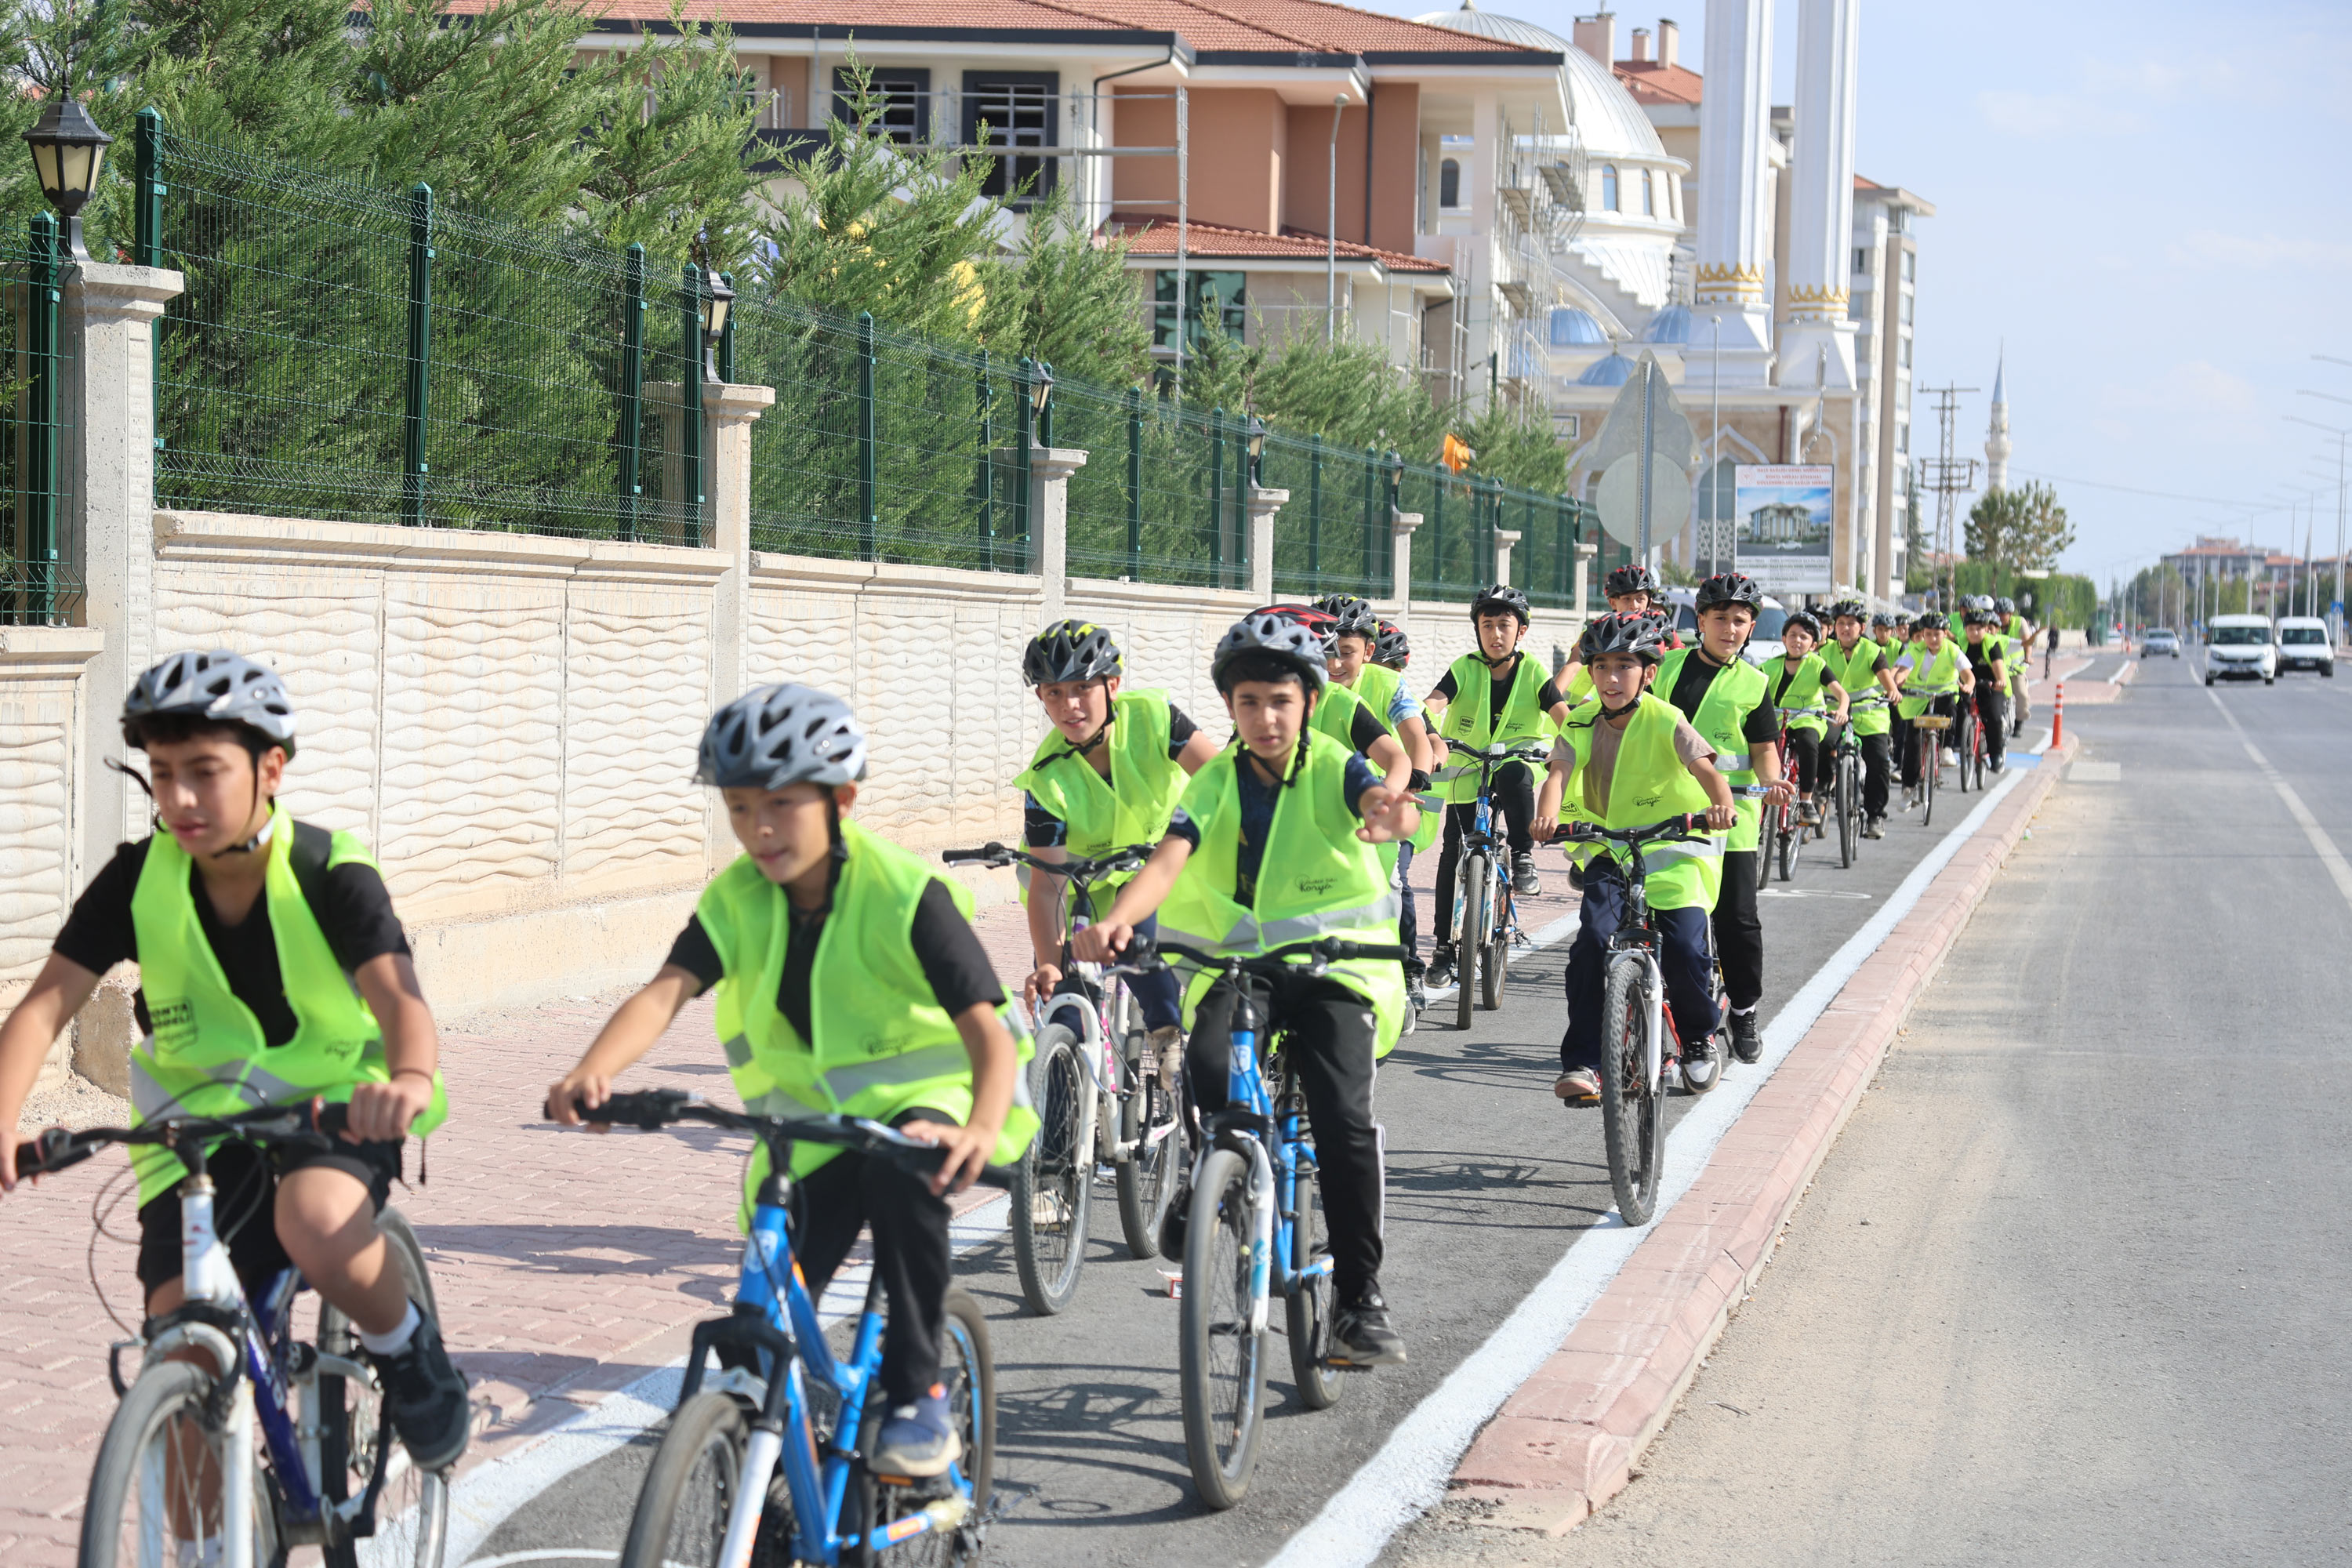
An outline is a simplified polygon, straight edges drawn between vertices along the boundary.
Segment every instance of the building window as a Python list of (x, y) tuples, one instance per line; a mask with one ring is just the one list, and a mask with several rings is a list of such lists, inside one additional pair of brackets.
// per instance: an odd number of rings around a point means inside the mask
[(1898, 422), (1896, 428), (1896, 447), (1899, 454), (1907, 454), (1909, 428), (1908, 424)]
[(1458, 160), (1449, 157), (1442, 160), (1440, 164), (1439, 204), (1441, 209), (1455, 209), (1461, 206), (1461, 173)]
[(1907, 249), (1903, 252), (1902, 264), (1902, 277), (1906, 282), (1914, 281), (1916, 275), (1916, 252)]
[(1905, 325), (1913, 321), (1914, 296), (1906, 291), (1901, 295), (1899, 306), (1899, 319)]
[(1912, 363), (1913, 344), (1909, 335), (1900, 336), (1898, 342), (1898, 365), (1908, 368)]
[(1870, 270), (1870, 260), (1871, 253), (1868, 247), (1857, 247), (1853, 253), (1853, 270), (1857, 274), (1867, 274)]
[[(930, 136), (929, 68), (873, 68), (868, 71), (869, 109), (878, 133), (901, 145), (923, 144)], [(854, 122), (857, 120), (856, 75), (847, 68), (836, 68), (834, 72), (833, 116), (837, 120)]]
[(1612, 164), (1604, 164), (1601, 179), (1602, 206), (1604, 210), (1614, 212), (1620, 210), (1618, 169)]
[[(1188, 269), (1185, 275), (1185, 343), (1188, 348), (1202, 342), (1213, 325), (1232, 342), (1243, 342), (1246, 320), (1247, 300), (1244, 272)], [(1174, 347), (1178, 275), (1172, 268), (1154, 272), (1154, 348)]]
[(1668, 192), (1670, 214), (1673, 220), (1679, 225), (1682, 221), (1679, 178), (1668, 174), (1665, 177)]
[[(1058, 127), (1058, 75), (1053, 72), (974, 70), (963, 73), (963, 141), (968, 144), (1012, 147), (1055, 146)], [(1024, 206), (1054, 190), (1058, 166), (1056, 158), (1017, 157), (992, 160), (981, 193)]]
[(1655, 177), (1653, 172), (1645, 170), (1641, 173), (1643, 212), (1644, 216), (1654, 216), (1654, 181)]

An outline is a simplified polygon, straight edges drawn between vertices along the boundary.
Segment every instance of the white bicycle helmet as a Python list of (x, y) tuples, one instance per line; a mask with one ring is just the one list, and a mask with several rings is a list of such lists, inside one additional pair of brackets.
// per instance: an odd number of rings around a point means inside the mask
[(171, 656), (142, 674), (124, 700), (121, 721), (126, 746), (143, 749), (142, 721), (173, 716), (244, 726), (283, 749), (290, 760), (295, 751), (296, 716), (281, 679), (275, 670), (224, 647), (207, 652), (185, 652)]
[(866, 765), (866, 739), (846, 703), (832, 694), (803, 685), (785, 683), (757, 688), (721, 708), (709, 721), (698, 749), (697, 782), (709, 785), (777, 790), (803, 782), (830, 787), (862, 780)]

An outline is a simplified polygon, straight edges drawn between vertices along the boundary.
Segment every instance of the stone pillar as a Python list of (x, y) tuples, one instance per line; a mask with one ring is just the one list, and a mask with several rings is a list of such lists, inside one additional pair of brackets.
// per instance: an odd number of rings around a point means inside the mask
[(1522, 531), (1496, 530), (1495, 536), (1496, 553), (1495, 562), (1495, 580), (1497, 584), (1508, 584), (1512, 583), (1511, 558), (1513, 548), (1523, 537)]
[(1584, 616), (1589, 601), (1589, 583), (1590, 563), (1598, 553), (1599, 546), (1596, 542), (1580, 540), (1575, 548), (1574, 591), (1576, 612), (1579, 616)]
[(1069, 477), (1088, 461), (1086, 449), (1031, 447), (1030, 514), (1036, 570), (1042, 581), (1043, 622), (1049, 623), (1062, 618), (1066, 591), (1066, 487)]
[(146, 800), (121, 774), (102, 766), (103, 759), (121, 755), (119, 709), (132, 679), (159, 656), (154, 642), (154, 323), (185, 285), (178, 271), (90, 262), (69, 268), (64, 291), (65, 414), (72, 433), (66, 467), (68, 537), (79, 539), (86, 587), (83, 624), (105, 633), (104, 646), (89, 661), (79, 773), (80, 866), (92, 872), (110, 857), (117, 843), (144, 833)]
[[(1856, 324), (1848, 316), (1853, 238), (1858, 0), (1801, 0), (1791, 180), (1787, 321), (1780, 343), (1783, 384), (1812, 383), (1838, 390), (1857, 386), (1854, 348)], [(1823, 375), (1820, 350), (1829, 353)]]
[[(1767, 203), (1772, 0), (1707, 0), (1704, 77), (1707, 85), (1700, 110), (1700, 186), (1696, 224), (1695, 314), (1722, 316), (1719, 375), (1725, 385), (1759, 385), (1769, 380), (1773, 339), (1764, 278), (1774, 227)], [(1716, 353), (1711, 342), (1702, 345), (1695, 332), (1684, 353), (1691, 363)]]
[(1410, 636), (1412, 595), (1412, 537), (1423, 521), (1423, 514), (1391, 510), (1392, 562), (1391, 572), (1396, 609), (1394, 620)]
[(742, 693), (746, 686), (751, 594), (751, 426), (774, 403), (774, 389), (764, 385), (706, 384), (704, 397), (709, 470), (706, 511), (711, 545), (726, 563), (716, 589), (711, 668), (711, 700), (713, 710)]
[(1287, 489), (1266, 489), (1254, 484), (1248, 487), (1246, 500), (1251, 592), (1260, 604), (1269, 603), (1274, 599), (1275, 517), (1291, 496)]

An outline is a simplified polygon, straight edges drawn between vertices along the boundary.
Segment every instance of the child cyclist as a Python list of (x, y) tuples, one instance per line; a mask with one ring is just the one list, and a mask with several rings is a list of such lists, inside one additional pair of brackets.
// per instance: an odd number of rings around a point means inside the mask
[(1790, 774), (1798, 793), (1799, 821), (1806, 826), (1819, 826), (1822, 816), (1814, 794), (1828, 784), (1831, 755), (1824, 742), (1831, 727), (1843, 725), (1847, 719), (1847, 694), (1815, 647), (1820, 641), (1820, 624), (1810, 611), (1797, 610), (1787, 616), (1782, 630), (1784, 653), (1765, 661), (1763, 669), (1772, 702), (1784, 722), (1790, 756)]
[[(1519, 647), (1531, 618), (1528, 600), (1518, 588), (1498, 584), (1479, 592), (1469, 607), (1478, 643), (1475, 650), (1457, 658), (1424, 700), (1442, 738), (1482, 751), (1496, 745), (1514, 747), (1546, 741), (1570, 710), (1556, 686)], [(1437, 772), (1439, 795), (1448, 802), (1436, 879), (1436, 944), (1428, 979), (1433, 986), (1450, 983), (1454, 967), (1454, 891), (1464, 837), (1473, 826), (1480, 768), (1449, 756)], [(1514, 891), (1525, 898), (1541, 892), (1533, 858), (1534, 779), (1528, 765), (1513, 761), (1492, 771), (1491, 797), (1504, 821), (1510, 854)]]
[[(1041, 859), (1055, 863), (1071, 855), (1088, 858), (1128, 845), (1157, 845), (1185, 784), (1219, 749), (1161, 690), (1122, 691), (1123, 656), (1106, 628), (1067, 619), (1045, 627), (1024, 649), (1023, 672), (1054, 726), (1015, 783), (1024, 789), (1024, 845)], [(1036, 879), (1031, 884), (1025, 910), (1034, 967), (1023, 987), (1033, 1008), (1062, 982), (1062, 915), (1072, 899), (1057, 879)], [(1156, 972), (1136, 977), (1129, 984), (1149, 1032), (1150, 1061), (1164, 1084), (1172, 1084), (1181, 1064), (1181, 994), (1173, 975)], [(1092, 900), (1097, 915), (1108, 910), (1122, 877), (1096, 884)]]
[[(223, 1226), (229, 1258), (250, 1301), (289, 1266), (352, 1321), (383, 1383), (390, 1419), (419, 1468), (442, 1470), (461, 1457), (469, 1436), (466, 1386), (374, 1222), (402, 1169), (403, 1139), (428, 1134), (446, 1117), (435, 1023), (419, 988), (407, 942), (376, 865), (354, 837), (298, 823), (275, 801), (295, 747), (295, 715), (278, 674), (226, 649), (177, 654), (142, 673), (122, 707), (125, 745), (146, 752), (158, 832), (120, 848), (77, 900), (45, 965), (0, 1032), (0, 1189), (14, 1188), (16, 1121), (46, 1050), (117, 962), (140, 964), (139, 1022), (149, 1037), (131, 1056), (131, 1097), (140, 1123), (173, 1115), (214, 1116), (315, 1099), (348, 1102), (348, 1126), (331, 1150), (259, 1149), (233, 1140), (207, 1152), (208, 1170)], [(181, 1163), (160, 1146), (135, 1147), (141, 1237), (136, 1268), (151, 1321), (182, 1306)]]
[[(1425, 983), (1426, 966), (1420, 956), (1417, 899), (1411, 879), (1412, 866), (1431, 832), (1433, 813), (1424, 805), (1424, 820), (1411, 837), (1396, 842), (1396, 880), (1401, 900), (1400, 937), (1406, 952), (1405, 966), (1410, 1004), (1416, 1011), (1426, 1005)], [(1382, 618), (1378, 621), (1370, 666), (1394, 674), (1400, 693), (1412, 702), (1412, 712), (1421, 726), (1414, 737), (1420, 747), (1416, 760), (1423, 773), (1435, 773), (1438, 747), (1430, 733), (1418, 700), (1410, 699), (1405, 679), (1412, 657), (1409, 635), (1395, 623)], [(1416, 779), (1417, 803), (1426, 799), (1424, 782)], [(1405, 731), (1400, 724), (1400, 739), (1405, 739)]]
[(1868, 607), (1859, 600), (1845, 600), (1832, 606), (1832, 638), (1820, 648), (1822, 658), (1848, 697), (1848, 712), (1864, 766), (1863, 797), (1864, 837), (1882, 838), (1889, 795), (1891, 704), (1900, 695), (1882, 647), (1864, 634)]
[[(1596, 698), (1575, 710), (1554, 743), (1537, 815), (1538, 833), (1551, 837), (1566, 799), (1574, 816), (1616, 829), (1648, 826), (1678, 815), (1702, 813), (1711, 832), (1727, 832), (1737, 818), (1729, 783), (1714, 765), (1715, 749), (1674, 706), (1648, 690), (1663, 655), (1663, 635), (1654, 619), (1612, 614), (1593, 622), (1591, 646)], [(1709, 836), (1694, 842), (1665, 841), (1647, 847), (1645, 893), (1664, 942), (1660, 955), (1668, 1005), (1685, 1058), (1706, 1056), (1717, 1024), (1708, 954), (1708, 918), (1723, 873), (1722, 839)], [(1598, 1103), (1603, 1041), (1603, 997), (1609, 947), (1622, 916), (1626, 887), (1615, 858), (1595, 846), (1579, 845), (1570, 853), (1585, 866), (1580, 925), (1565, 972), (1569, 1016), (1554, 1093), (1570, 1105)]]
[[(1948, 638), (1943, 616), (1927, 611), (1913, 620), (1911, 640), (1895, 662), (1900, 689), (1897, 713), (1906, 725), (1930, 712), (1946, 718), (1956, 716), (1958, 695), (1974, 685), (1970, 668)], [(1903, 783), (1906, 790), (1916, 790), (1921, 784), (1919, 745), (1906, 745), (1901, 757)], [(1939, 748), (1948, 751), (1953, 736), (1948, 728), (1941, 735)]]
[(1983, 731), (1988, 765), (1997, 774), (2005, 770), (2005, 749), (2008, 725), (2007, 698), (2014, 656), (2001, 629), (1997, 610), (1979, 610), (1968, 616), (1963, 654), (1969, 667), (1971, 697)]
[[(1667, 629), (1664, 646), (1668, 652), (1682, 645), (1672, 630), (1672, 612), (1664, 599), (1664, 588), (1655, 573), (1642, 563), (1628, 563), (1612, 569), (1604, 579), (1603, 591), (1611, 613), (1626, 615), (1664, 614)], [(1555, 674), (1555, 683), (1571, 707), (1590, 700), (1594, 688), (1588, 669), (1589, 651), (1581, 637), (1570, 658)]]
[[(653, 981), (619, 1006), (576, 1067), (550, 1089), (549, 1113), (566, 1125), (611, 1097), (614, 1078), (647, 1051), (689, 1000), (717, 984), (717, 1027), (737, 1091), (748, 1111), (789, 1117), (840, 1112), (886, 1122), (947, 1150), (936, 1176), (913, 1176), (893, 1163), (806, 1142), (794, 1145), (792, 1174), (799, 1181), (796, 1259), (813, 1296), (819, 1296), (865, 1225), (873, 1227), (875, 1264), (890, 1300), (880, 1374), (887, 1410), (866, 1463), (877, 1472), (925, 1479), (941, 1474), (961, 1455), (939, 1379), (940, 1345), (950, 1275), (948, 1193), (966, 1188), (986, 1164), (1017, 1161), (1038, 1125), (1019, 1089), (1027, 1041), (1016, 1042), (1000, 1012), (1005, 996), (969, 921), (970, 894), (936, 876), (928, 863), (848, 821), (866, 766), (866, 738), (842, 700), (803, 685), (755, 688), (714, 714), (700, 742), (697, 779), (720, 788), (730, 823), (745, 852), (710, 883)], [(747, 1195), (766, 1174), (763, 1152), (746, 1170)]]
[[(1331, 687), (1350, 691), (1386, 721), (1405, 750), (1411, 768), (1410, 785), (1418, 796), (1428, 789), (1436, 763), (1422, 705), (1404, 685), (1401, 668), (1391, 668), (1374, 659), (1383, 636), (1392, 634), (1401, 645), (1403, 634), (1380, 619), (1370, 602), (1356, 596), (1334, 595), (1318, 602), (1318, 607), (1335, 617), (1328, 666)], [(1408, 954), (1405, 964), (1410, 1005), (1415, 1012), (1425, 1004), (1424, 966), (1415, 952), (1416, 909), (1409, 875), (1412, 855), (1434, 840), (1436, 816), (1427, 812), (1413, 837), (1385, 847), (1393, 858), (1402, 907), (1400, 929)]]
[[(1158, 911), (1167, 938), (1206, 952), (1251, 953), (1273, 951), (1304, 932), (1385, 946), (1395, 942), (1395, 902), (1377, 846), (1411, 835), (1419, 816), (1411, 795), (1383, 787), (1361, 757), (1312, 727), (1309, 715), (1327, 686), (1323, 651), (1311, 630), (1276, 614), (1254, 614), (1229, 630), (1216, 647), (1212, 670), (1239, 738), (1194, 777), (1153, 860), (1126, 887), (1105, 921), (1079, 934), (1079, 954), (1098, 963), (1123, 952), (1139, 922)], [(1267, 1011), (1302, 1081), (1312, 1128), (1333, 1258), (1335, 1354), (1360, 1366), (1402, 1363), (1406, 1352), (1379, 1289), (1383, 1181), (1381, 1131), (1371, 1119), (1375, 1063), (1397, 1040), (1406, 997), (1400, 967), (1394, 961), (1349, 960), (1272, 984)], [(1220, 977), (1196, 975), (1189, 996), (1194, 1010), (1186, 1081), (1202, 1116), (1223, 1110), (1234, 994)], [(1181, 1194), (1161, 1233), (1163, 1251), (1178, 1254), (1186, 1200)]]

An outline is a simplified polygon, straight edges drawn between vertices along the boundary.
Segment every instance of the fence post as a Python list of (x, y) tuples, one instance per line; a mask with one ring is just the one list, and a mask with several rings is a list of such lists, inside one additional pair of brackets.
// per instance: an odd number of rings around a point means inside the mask
[(619, 447), (617, 538), (625, 541), (635, 539), (641, 486), (639, 471), (642, 437), (643, 352), (645, 320), (645, 251), (642, 244), (633, 243), (625, 251), (621, 381), (618, 399)]
[(1309, 437), (1308, 556), (1308, 573), (1311, 584), (1316, 588), (1320, 589), (1319, 550), (1323, 458), (1322, 437), (1317, 432)]
[(1432, 559), (1431, 579), (1433, 584), (1442, 585), (1445, 580), (1445, 552), (1444, 504), (1447, 486), (1441, 477), (1430, 486), (1432, 503), (1429, 523), (1432, 533), (1431, 555)]
[(162, 248), (163, 150), (163, 121), (159, 111), (151, 106), (141, 110), (136, 117), (134, 192), (134, 265), (160, 268)]
[(975, 510), (982, 570), (994, 570), (993, 507), (993, 479), (994, 449), (992, 393), (989, 351), (980, 350), (975, 387), (975, 410), (978, 431), (979, 458), (974, 478)]
[(61, 265), (57, 219), (44, 210), (30, 219), (29, 311), (26, 326), (27, 371), (22, 495), (24, 509), (17, 552), (23, 571), (24, 610), (28, 625), (49, 625), (56, 616), (58, 587), (58, 489)]
[(1142, 520), (1141, 491), (1142, 395), (1139, 386), (1129, 385), (1127, 395), (1127, 464), (1126, 478), (1128, 581), (1140, 581), (1142, 554), (1141, 537)]
[(1211, 454), (1209, 487), (1212, 575), (1216, 587), (1230, 587), (1226, 579), (1225, 512), (1223, 469), (1223, 415), (1221, 407), (1213, 407), (1208, 416)]
[(420, 181), (410, 191), (410, 222), (403, 474), (400, 521), (405, 526), (423, 526), (427, 468), (426, 442), (431, 351), (431, 275), (433, 220), (433, 194), (429, 185)]
[(1019, 361), (1014, 445), (1016, 468), (1015, 507), (1016, 533), (1021, 544), (1021, 557), (1013, 563), (1016, 568), (1025, 566), (1027, 548), (1032, 536), (1032, 453), (1034, 446), (1034, 386), (1035, 379), (1035, 363), (1026, 355)]

